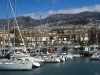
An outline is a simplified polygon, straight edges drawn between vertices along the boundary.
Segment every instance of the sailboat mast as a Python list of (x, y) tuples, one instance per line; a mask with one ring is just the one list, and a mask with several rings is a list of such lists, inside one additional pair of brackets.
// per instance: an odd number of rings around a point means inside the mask
[(98, 44), (98, 32), (97, 30), (96, 36), (97, 42), (97, 46)]
[[(10, 5), (14, 16), (15, 21), (15, 25), (16, 24), (19, 31), (19, 36), (20, 34), (22, 42), (24, 45), (24, 49), (25, 47), (25, 43), (23, 38), (22, 37), (20, 29), (18, 25), (18, 24), (16, 17), (15, 13), (16, 15), (15, 11), (16, 12), (15, 10), (17, 9), (13, 9), (12, 5), (10, 0), (9, 1)], [(15, 7), (13, 8), (16, 8), (16, 0), (14, 2)]]
[(4, 46), (4, 56), (5, 54), (5, 25), (4, 28), (4, 44), (3, 42)]
[[(15, 49), (15, 27), (16, 29), (15, 24), (16, 24), (15, 21), (16, 19), (14, 17), (14, 51)], [(16, 18), (16, 0), (14, 0), (14, 12)]]
[[(42, 46), (42, 29), (41, 29), (40, 30), (40, 49)], [(41, 17), (41, 15), (40, 18), (40, 24), (41, 28), (43, 28), (42, 27)]]
[(47, 29), (48, 23), (48, 19), (47, 17), (47, 21), (46, 30), (46, 43), (47, 41), (46, 46), (48, 46), (48, 33)]
[[(6, 12), (7, 20), (8, 32), (8, 45), (10, 48), (10, 33), (9, 30), (10, 32), (9, 27), (10, 27), (9, 24), (8, 12), (8, 0), (6, 0)], [(9, 51), (9, 48), (8, 49)]]

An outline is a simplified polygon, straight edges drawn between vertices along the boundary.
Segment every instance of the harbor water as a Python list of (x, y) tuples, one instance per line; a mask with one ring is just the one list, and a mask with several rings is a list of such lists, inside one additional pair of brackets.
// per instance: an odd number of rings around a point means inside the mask
[(46, 63), (41, 66), (42, 67), (32, 69), (31, 71), (0, 71), (0, 75), (100, 75), (100, 61), (92, 61), (88, 59), (90, 58), (76, 58), (72, 60), (67, 60), (66, 62), (56, 63)]

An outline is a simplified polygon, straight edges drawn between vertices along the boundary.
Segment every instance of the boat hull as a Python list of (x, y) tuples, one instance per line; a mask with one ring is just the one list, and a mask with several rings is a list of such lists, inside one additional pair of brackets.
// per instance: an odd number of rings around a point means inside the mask
[(90, 60), (94, 60), (97, 61), (95, 60), (100, 61), (100, 57), (91, 57)]
[(5, 64), (0, 63), (0, 70), (31, 70), (32, 68), (32, 64), (28, 63), (23, 64), (15, 63), (3, 63)]
[(44, 63), (60, 63), (60, 60), (58, 59), (43, 59), (45, 60)]
[(40, 65), (38, 62), (33, 62), (32, 65), (33, 68), (37, 68), (41, 66)]

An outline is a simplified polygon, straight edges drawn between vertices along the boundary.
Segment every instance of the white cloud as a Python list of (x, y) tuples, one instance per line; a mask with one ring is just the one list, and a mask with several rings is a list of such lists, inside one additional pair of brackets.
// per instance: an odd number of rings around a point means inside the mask
[(43, 19), (46, 18), (46, 17), (51, 15), (54, 14), (74, 14), (86, 11), (91, 11), (91, 12), (95, 11), (100, 12), (100, 5), (95, 5), (93, 6), (88, 6), (80, 8), (72, 8), (66, 9), (56, 10), (52, 11), (52, 10), (45, 12), (34, 13), (24, 14), (24, 16), (29, 16), (35, 19), (39, 19), (41, 15), (42, 20)]

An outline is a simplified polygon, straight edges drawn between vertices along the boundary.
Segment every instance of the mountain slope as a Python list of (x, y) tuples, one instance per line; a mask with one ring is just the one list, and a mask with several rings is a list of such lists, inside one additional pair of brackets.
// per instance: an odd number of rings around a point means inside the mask
[[(85, 11), (87, 12), (83, 12), (76, 14), (55, 14), (51, 15), (44, 19), (42, 19), (42, 23), (45, 24), (47, 21), (48, 18), (48, 23), (55, 23), (60, 21), (64, 22), (63, 21), (67, 24), (73, 24), (77, 25), (90, 23), (88, 22), (92, 19), (96, 20), (100, 20), (100, 12), (91, 12)], [(27, 27), (31, 27), (35, 26), (40, 25), (40, 20), (36, 20), (31, 18), (32, 17), (26, 16), (28, 17), (23, 16), (19, 16), (18, 18), (17, 16), (17, 21), (19, 26)], [(4, 25), (8, 26), (7, 25), (7, 21), (4, 19), (0, 19), (0, 28), (3, 28)], [(10, 21), (10, 26), (13, 26), (14, 22), (14, 18), (11, 18)]]

